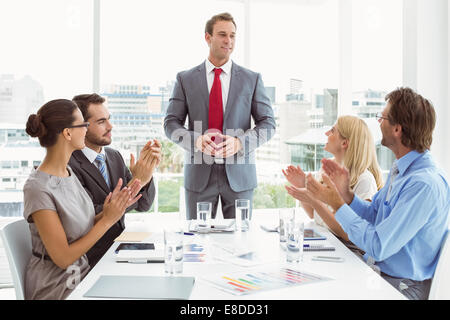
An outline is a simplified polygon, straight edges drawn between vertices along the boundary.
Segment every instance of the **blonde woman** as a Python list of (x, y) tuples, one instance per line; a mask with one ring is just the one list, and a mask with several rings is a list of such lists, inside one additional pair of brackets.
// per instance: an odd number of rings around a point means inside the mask
[[(382, 178), (381, 171), (376, 158), (376, 151), (374, 141), (367, 124), (360, 118), (353, 116), (343, 116), (338, 118), (336, 124), (329, 130), (325, 133), (328, 139), (324, 149), (332, 154), (335, 162), (346, 167), (349, 171), (350, 177), (350, 186), (355, 193), (362, 199), (370, 200), (375, 193), (382, 187)], [(305, 187), (305, 174), (299, 166), (290, 166), (285, 170), (281, 170), (292, 186), (286, 186), (288, 193), (295, 198), (301, 201), (303, 207), (310, 218), (314, 218), (315, 222), (329, 228), (333, 233), (339, 237), (352, 249), (352, 245), (349, 241), (348, 236), (336, 220), (333, 213), (327, 205), (311, 196)]]

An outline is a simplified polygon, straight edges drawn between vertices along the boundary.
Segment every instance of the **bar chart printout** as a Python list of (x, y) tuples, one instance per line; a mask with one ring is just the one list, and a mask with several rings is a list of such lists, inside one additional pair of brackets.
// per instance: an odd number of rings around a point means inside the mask
[(232, 294), (237, 295), (243, 295), (255, 293), (265, 290), (269, 290), (278, 289), (323, 281), (331, 280), (333, 279), (313, 274), (303, 272), (287, 267), (278, 267), (265, 270), (246, 270), (212, 275), (201, 278), (215, 287)]

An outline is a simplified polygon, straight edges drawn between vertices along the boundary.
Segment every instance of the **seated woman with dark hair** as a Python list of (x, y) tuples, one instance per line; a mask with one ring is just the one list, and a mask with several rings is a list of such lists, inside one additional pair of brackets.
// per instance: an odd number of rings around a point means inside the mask
[(139, 199), (136, 195), (140, 188), (140, 184), (138, 180), (133, 184), (120, 190), (122, 183), (121, 179), (113, 192), (109, 194), (105, 201), (102, 213), (95, 216), (94, 207), (90, 198), (68, 165), (73, 150), (83, 149), (85, 136), (89, 123), (83, 121), (83, 116), (75, 103), (69, 100), (60, 99), (50, 101), (41, 107), (37, 113), (29, 116), (26, 126), (26, 132), (33, 137), (38, 137), (41, 145), (46, 148), (46, 155), (40, 166), (31, 173), (24, 187), (24, 217), (29, 223), (32, 241), (32, 255), (26, 269), (25, 282), (25, 299), (65, 299), (88, 272), (89, 264), (85, 254), (111, 226), (121, 218), (127, 207)]

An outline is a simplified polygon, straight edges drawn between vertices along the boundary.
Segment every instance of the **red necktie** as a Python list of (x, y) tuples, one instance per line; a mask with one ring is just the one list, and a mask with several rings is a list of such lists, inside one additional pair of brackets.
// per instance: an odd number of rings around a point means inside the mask
[[(209, 130), (217, 132), (218, 131), (222, 132), (223, 124), (223, 109), (222, 90), (221, 86), (220, 75), (223, 69), (217, 68), (214, 69), (215, 74), (214, 81), (210, 92), (209, 101)], [(216, 130), (210, 130), (214, 128)]]

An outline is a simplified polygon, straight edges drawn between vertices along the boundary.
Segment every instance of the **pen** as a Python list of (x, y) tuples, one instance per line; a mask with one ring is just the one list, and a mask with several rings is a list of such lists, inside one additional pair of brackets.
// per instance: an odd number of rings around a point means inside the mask
[(194, 233), (186, 232), (184, 232), (184, 235), (194, 235)]
[(340, 257), (326, 256), (314, 256), (313, 255), (312, 260), (317, 261), (334, 262), (343, 262), (344, 260), (345, 259)]
[(116, 261), (116, 263), (127, 263), (140, 264), (157, 263), (163, 263), (164, 261), (163, 259), (157, 260), (149, 260), (145, 259), (141, 260), (142, 259), (135, 259), (137, 260), (132, 260)]

